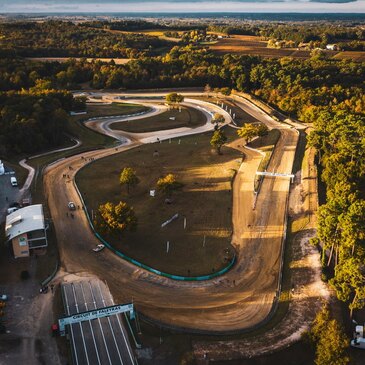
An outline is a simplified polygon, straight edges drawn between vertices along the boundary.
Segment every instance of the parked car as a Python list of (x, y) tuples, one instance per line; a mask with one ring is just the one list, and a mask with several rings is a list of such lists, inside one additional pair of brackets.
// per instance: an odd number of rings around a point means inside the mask
[(48, 291), (48, 286), (44, 286), (40, 288), (39, 292), (42, 294), (46, 294)]
[(22, 205), (23, 207), (31, 205), (30, 204), (30, 199), (28, 198), (26, 198), (22, 200)]
[(8, 296), (4, 294), (0, 295), (0, 300), (3, 301), (7, 301), (8, 300)]
[(8, 215), (20, 209), (16, 207), (11, 207), (7, 209), (7, 213)]
[(59, 335), (59, 329), (58, 324), (52, 324), (51, 328), (52, 336), (54, 336), (54, 337)]
[(105, 248), (105, 245), (103, 244), (99, 244), (94, 248), (93, 249), (94, 252), (99, 252)]
[(76, 210), (76, 206), (74, 202), (70, 201), (68, 204), (68, 208), (71, 210)]
[(15, 177), (11, 177), (10, 180), (11, 184), (13, 187), (17, 187), (18, 185), (17, 179)]

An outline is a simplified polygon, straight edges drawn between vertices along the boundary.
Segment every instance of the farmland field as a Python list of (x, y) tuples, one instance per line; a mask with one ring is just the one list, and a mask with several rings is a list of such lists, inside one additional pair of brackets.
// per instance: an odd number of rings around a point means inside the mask
[[(168, 31), (170, 32), (174, 32), (177, 30), (171, 29), (142, 29), (144, 30), (135, 31), (115, 30), (105, 30), (111, 33), (118, 34), (118, 33), (123, 34), (132, 34), (136, 33), (145, 34), (149, 36), (154, 36), (159, 38), (165, 40), (173, 42), (180, 42), (180, 38), (167, 37), (163, 34)], [(184, 33), (182, 32), (184, 31), (176, 31), (180, 34)]]
[(237, 35), (233, 35), (228, 38), (219, 39), (217, 43), (209, 47), (213, 51), (221, 54), (228, 53), (232, 53), (246, 55), (255, 55), (264, 57), (275, 58), (285, 57), (304, 58), (308, 58), (310, 55), (310, 51), (306, 50), (299, 50), (295, 48), (285, 48), (281, 49), (273, 48), (267, 48), (267, 41), (262, 40), (262, 38), (258, 36)]
[[(33, 57), (29, 58), (26, 58), (31, 61), (46, 62), (58, 62), (62, 63), (66, 62), (70, 60), (70, 57)], [(86, 58), (87, 62), (99, 61), (108, 63), (114, 60), (115, 64), (120, 65), (128, 63), (131, 60), (127, 58)], [(81, 58), (74, 58), (77, 60), (81, 60)]]
[(336, 54), (336, 55), (332, 58), (341, 60), (345, 59), (349, 59), (360, 62), (365, 62), (365, 52), (363, 51), (344, 51)]

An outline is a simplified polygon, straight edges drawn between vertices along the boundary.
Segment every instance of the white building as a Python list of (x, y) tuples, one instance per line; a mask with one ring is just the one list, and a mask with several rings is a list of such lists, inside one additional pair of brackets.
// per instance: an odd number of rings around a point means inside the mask
[(5, 172), (4, 165), (2, 161), (0, 159), (0, 175), (3, 175)]
[(47, 247), (48, 243), (46, 233), (47, 228), (45, 224), (42, 204), (32, 205), (20, 209), (10, 214), (6, 218), (5, 233), (7, 242), (11, 242), (14, 256), (16, 258), (30, 256), (31, 250)]
[(338, 48), (337, 44), (327, 44), (326, 47), (327, 50), (337, 51), (338, 49)]

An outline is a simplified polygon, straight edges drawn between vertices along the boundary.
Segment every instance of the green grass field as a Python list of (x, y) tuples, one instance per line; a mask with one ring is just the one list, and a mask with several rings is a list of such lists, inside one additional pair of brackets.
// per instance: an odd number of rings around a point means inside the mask
[[(115, 247), (132, 258), (165, 272), (181, 275), (193, 276), (213, 273), (227, 265), (225, 249), (229, 249), (229, 257), (234, 253), (230, 244), (232, 229), (231, 209), (232, 203), (231, 183), (235, 171), (239, 168), (242, 158), (242, 151), (223, 146), (223, 155), (219, 156), (210, 146), (211, 132), (203, 135), (182, 138), (180, 145), (176, 139), (169, 142), (145, 145), (96, 162), (80, 171), (76, 179), (89, 211), (96, 211), (99, 205), (107, 201), (118, 202), (122, 200), (133, 206), (139, 221), (137, 231), (124, 233), (120, 238), (105, 237)], [(154, 197), (149, 196), (150, 189), (155, 189), (158, 178), (168, 173), (174, 173), (184, 185), (181, 191), (172, 194), (173, 204), (164, 204), (165, 196), (159, 193)], [(128, 195), (125, 187), (119, 185), (119, 173), (125, 167), (133, 167), (142, 182)], [(160, 225), (176, 213), (180, 214), (179, 218), (164, 228)], [(166, 241), (170, 241), (170, 251), (166, 252)], [(187, 219), (187, 227), (184, 231), (184, 215)], [(156, 149), (159, 153), (159, 157), (152, 157)], [(236, 134), (227, 131), (234, 139)]]
[(172, 109), (158, 115), (157, 115), (136, 120), (125, 121), (118, 123), (113, 123), (111, 128), (118, 130), (123, 130), (129, 132), (136, 133), (147, 132), (177, 128), (182, 127), (188, 127), (193, 128), (204, 124), (206, 120), (204, 114), (195, 108), (188, 108), (181, 105), (181, 112), (177, 109)]
[[(98, 133), (84, 126), (83, 121), (93, 117), (112, 115), (123, 115), (135, 113), (149, 110), (146, 107), (133, 104), (115, 103), (108, 105), (87, 105), (87, 114), (83, 115), (73, 116), (69, 119), (67, 129), (69, 134), (81, 140), (82, 141), (82, 145), (74, 149), (61, 152), (57, 152), (29, 160), (28, 163), (36, 169), (35, 179), (32, 185), (32, 191), (33, 201), (39, 203), (43, 203), (42, 178), (41, 171), (43, 167), (56, 160), (65, 157), (78, 153), (111, 145), (116, 141), (112, 138)], [(69, 140), (64, 146), (60, 146), (59, 148), (66, 147), (71, 144)]]

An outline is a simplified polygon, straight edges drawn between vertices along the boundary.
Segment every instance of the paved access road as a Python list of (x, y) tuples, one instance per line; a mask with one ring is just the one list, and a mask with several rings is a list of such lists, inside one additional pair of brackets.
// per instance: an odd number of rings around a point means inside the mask
[(0, 176), (0, 222), (3, 222), (5, 219), (7, 214), (7, 210), (10, 204), (18, 201), (19, 193), (19, 187), (12, 187), (10, 180), (12, 176), (17, 177), (13, 171), (6, 171), (6, 173)]
[[(134, 365), (134, 355), (128, 340), (128, 335), (123, 323), (121, 315), (110, 315), (112, 316), (72, 324), (68, 330), (72, 351), (74, 365)], [(61, 284), (66, 315), (70, 315), (95, 309), (115, 305), (105, 284), (96, 279)]]
[[(120, 302), (133, 301), (139, 311), (153, 319), (169, 325), (183, 327), (190, 330), (213, 331), (233, 331), (246, 329), (258, 324), (269, 315), (277, 290), (286, 215), (286, 203), (289, 192), (289, 180), (281, 177), (265, 178), (257, 200), (256, 209), (252, 211), (254, 177), (261, 158), (259, 153), (247, 150), (246, 157), (235, 179), (233, 190), (233, 224), (234, 232), (232, 241), (238, 252), (237, 263), (229, 272), (220, 278), (203, 282), (179, 282), (156, 276), (122, 260), (106, 249), (96, 256), (91, 250), (98, 242), (89, 227), (83, 210), (76, 211), (75, 219), (66, 218), (67, 202), (72, 200), (81, 205), (72, 181), (76, 171), (90, 158), (100, 158), (138, 145), (141, 141), (134, 141), (116, 149), (92, 151), (79, 156), (73, 156), (50, 167), (44, 178), (45, 188), (56, 229), (63, 268), (68, 272), (88, 271), (108, 280), (108, 284), (114, 297)], [(297, 131), (275, 121), (249, 102), (236, 103), (257, 119), (272, 127), (280, 129), (282, 134), (273, 155), (268, 171), (291, 173), (298, 137)], [(201, 103), (213, 113), (217, 111), (217, 106)], [(199, 133), (202, 129), (198, 127), (188, 133)], [(170, 135), (163, 138), (174, 138), (174, 132), (170, 130)], [(70, 175), (70, 180), (62, 178), (65, 173)], [(156, 137), (159, 132), (153, 132)]]

